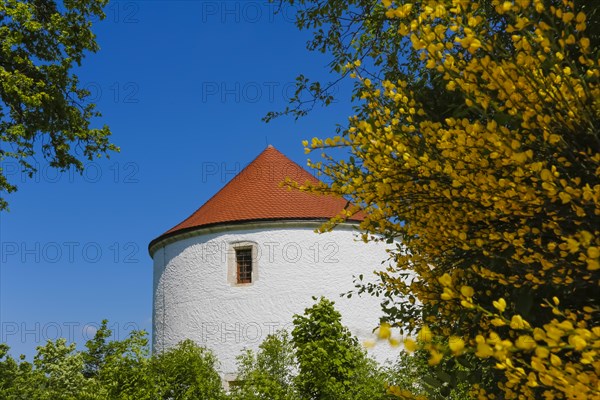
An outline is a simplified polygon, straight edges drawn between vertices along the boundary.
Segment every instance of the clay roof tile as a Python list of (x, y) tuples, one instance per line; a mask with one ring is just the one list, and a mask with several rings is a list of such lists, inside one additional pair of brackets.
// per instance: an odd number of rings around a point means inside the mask
[[(318, 179), (270, 145), (219, 191), (186, 219), (151, 242), (155, 243), (165, 236), (171, 236), (178, 232), (211, 225), (247, 221), (272, 220), (327, 219), (334, 217), (349, 205), (348, 201), (339, 196), (314, 194), (279, 186), (288, 177), (301, 184), (307, 181), (317, 183)], [(361, 221), (364, 217), (361, 212), (347, 219), (351, 221)]]

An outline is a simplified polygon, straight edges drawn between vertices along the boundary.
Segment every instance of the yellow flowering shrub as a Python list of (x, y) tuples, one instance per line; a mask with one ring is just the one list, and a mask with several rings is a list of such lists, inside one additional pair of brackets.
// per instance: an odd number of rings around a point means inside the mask
[[(587, 15), (571, 1), (524, 0), (479, 2), (460, 0), (410, 2), (383, 0), (389, 31), (410, 43), (425, 67), (422, 73), (440, 76), (443, 90), (456, 93), (461, 104), (449, 105), (453, 113), (440, 119), (439, 112), (423, 105), (414, 86), (405, 80), (391, 81), (362, 76), (359, 61), (344, 66), (363, 85), (360, 94), (367, 111), (350, 118), (348, 128), (341, 136), (304, 142), (308, 152), (343, 146), (353, 155), (347, 160), (336, 160), (324, 153), (325, 160), (309, 163), (333, 181), (330, 185), (298, 186), (305, 190), (336, 193), (347, 197), (356, 205), (322, 228), (327, 230), (345, 217), (361, 209), (367, 214), (362, 226), (365, 241), (378, 237), (401, 239), (390, 268), (380, 272), (380, 291), (396, 299), (406, 312), (389, 321), (410, 331), (420, 330), (416, 341), (405, 341), (406, 348), (428, 348), (433, 366), (445, 358), (471, 352), (502, 374), (497, 388), (472, 388), (475, 396), (494, 399), (493, 391), (507, 399), (600, 399), (600, 337), (598, 291), (600, 263), (600, 67), (598, 38), (587, 35)], [(430, 342), (432, 335), (447, 338), (444, 345)], [(407, 399), (410, 395), (393, 389), (389, 391)], [(381, 332), (386, 338), (391, 336), (387, 326)], [(409, 271), (413, 279), (404, 278)]]

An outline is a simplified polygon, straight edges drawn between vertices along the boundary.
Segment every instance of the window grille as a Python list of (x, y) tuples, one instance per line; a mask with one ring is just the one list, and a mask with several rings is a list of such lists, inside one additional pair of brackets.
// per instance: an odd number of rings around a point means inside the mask
[(237, 275), (237, 283), (252, 283), (252, 248), (243, 248), (241, 249), (236, 249)]

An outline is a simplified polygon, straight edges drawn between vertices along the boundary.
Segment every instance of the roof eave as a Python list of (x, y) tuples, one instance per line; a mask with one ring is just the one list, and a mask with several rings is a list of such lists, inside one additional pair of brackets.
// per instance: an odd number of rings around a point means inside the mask
[[(299, 223), (310, 224), (311, 226), (320, 225), (330, 220), (330, 218), (324, 217), (320, 217), (292, 218), (286, 217), (284, 218), (271, 218), (233, 221), (220, 222), (184, 228), (165, 233), (154, 239), (148, 244), (148, 252), (152, 258), (157, 249), (166, 245), (177, 241), (186, 237), (190, 237), (200, 235), (206, 233), (211, 233), (225, 230), (229, 227), (238, 227), (249, 226), (264, 223), (280, 222), (289, 223), (295, 225)], [(358, 226), (362, 220), (349, 219), (337, 225)]]

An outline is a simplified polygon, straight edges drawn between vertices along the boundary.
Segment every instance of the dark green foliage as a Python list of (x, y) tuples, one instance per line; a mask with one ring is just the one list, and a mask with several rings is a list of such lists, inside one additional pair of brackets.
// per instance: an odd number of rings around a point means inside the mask
[(106, 358), (114, 354), (114, 349), (107, 340), (111, 337), (112, 332), (107, 326), (108, 322), (107, 320), (103, 320), (93, 339), (89, 340), (86, 344), (87, 349), (82, 355), (84, 362), (84, 368), (83, 372), (85, 377), (89, 378), (97, 376), (102, 367), (104, 366)]
[(59, 339), (54, 342), (48, 341), (46, 345), (38, 347), (38, 351), (32, 364), (23, 360), (18, 362), (5, 354), (8, 349), (4, 344), (0, 360), (0, 398), (4, 400), (90, 400), (98, 398), (95, 393), (97, 385), (92, 381), (87, 380), (82, 374), (83, 360), (81, 354), (75, 351), (75, 344), (67, 345), (65, 339)]
[(317, 304), (305, 310), (304, 315), (296, 315), (294, 319), (293, 342), (300, 372), (295, 381), (304, 399), (334, 399), (343, 393), (348, 393), (355, 382), (358, 368), (364, 356), (357, 341), (350, 332), (341, 322), (341, 315), (335, 310), (331, 301), (321, 298)]
[(428, 353), (420, 350), (414, 356), (402, 353), (394, 365), (383, 368), (367, 356), (358, 342), (341, 322), (341, 317), (330, 300), (321, 298), (316, 304), (295, 317), (292, 336), (283, 330), (267, 337), (256, 352), (248, 350), (238, 357), (239, 374), (228, 395), (223, 391), (221, 379), (217, 371), (217, 361), (211, 352), (188, 340), (165, 352), (149, 356), (147, 339), (144, 332), (133, 332), (124, 340), (112, 342), (108, 321), (103, 321), (94, 338), (87, 342), (85, 351), (76, 351), (74, 344), (68, 345), (63, 338), (39, 347), (33, 363), (9, 357), (7, 345), (0, 345), (0, 400), (188, 400), (202, 399), (219, 400), (365, 400), (392, 399), (386, 392), (386, 386), (392, 385), (437, 399), (465, 400), (471, 384), (487, 379), (476, 365), (463, 356), (457, 361), (450, 358), (434, 368), (427, 364)]
[(233, 391), (234, 399), (253, 400), (257, 399), (300, 400), (355, 400), (370, 399), (374, 400), (387, 398), (384, 374), (376, 363), (368, 357), (357, 340), (341, 322), (341, 315), (334, 309), (334, 303), (322, 297), (316, 304), (305, 310), (304, 314), (295, 316), (291, 340), (286, 332), (280, 332), (267, 338), (256, 354), (249, 350), (239, 358), (239, 382)]
[(102, 395), (109, 399), (154, 399), (151, 395), (156, 391), (149, 373), (149, 356), (148, 342), (145, 331), (134, 331), (125, 339), (121, 341), (106, 341), (112, 334), (104, 322), (93, 339), (85, 344), (88, 351), (83, 353), (86, 362), (84, 372), (93, 370), (93, 366), (98, 366), (93, 380), (101, 387)]
[(248, 350), (238, 357), (238, 383), (232, 387), (232, 397), (237, 400), (256, 400), (260, 399), (281, 400), (298, 400), (299, 396), (294, 385), (294, 380), (297, 368), (295, 362), (293, 345), (287, 332), (282, 331), (272, 335), (269, 335), (259, 347), (258, 353)]
[(45, 346), (40, 346), (32, 364), (22, 359), (18, 361), (7, 355), (8, 349), (7, 345), (0, 345), (0, 400), (159, 400), (226, 399), (216, 367), (216, 361), (213, 355), (207, 350), (187, 341), (164, 353), (149, 357), (147, 337), (144, 332), (134, 331), (123, 341), (109, 341), (112, 332), (106, 327), (108, 322), (104, 321), (94, 338), (86, 343), (86, 351), (76, 351), (75, 344), (67, 345), (65, 340), (48, 341)]
[(173, 349), (161, 354), (155, 355), (150, 362), (150, 374), (152, 381), (152, 386), (156, 389), (157, 399), (179, 399), (183, 400), (202, 399), (212, 399), (217, 400), (225, 398), (220, 377), (215, 368), (217, 361), (213, 354), (205, 348), (200, 347), (190, 340), (185, 340)]
[[(13, 158), (30, 177), (36, 170), (33, 160), (36, 154), (41, 155), (53, 167), (63, 170), (74, 167), (81, 172), (83, 166), (82, 159), (90, 160), (119, 148), (109, 142), (110, 131), (108, 127), (96, 128), (91, 127), (91, 119), (100, 116), (93, 104), (86, 102), (89, 92), (81, 87), (78, 78), (73, 72), (73, 68), (80, 65), (87, 52), (96, 52), (99, 48), (92, 33), (90, 18), (95, 17), (104, 18), (103, 8), (108, 0), (75, 0), (65, 1), (43, 0), (4, 0), (0, 5), (0, 163)], [(13, 192), (17, 187), (8, 180), (0, 167), (0, 191)], [(0, 196), (0, 211), (8, 206), (6, 200)]]
[(464, 355), (458, 358), (445, 358), (439, 365), (431, 366), (427, 363), (430, 356), (429, 352), (425, 350), (417, 350), (412, 354), (402, 351), (393, 365), (388, 366), (386, 372), (388, 383), (403, 390), (407, 390), (416, 395), (421, 395), (430, 400), (467, 400), (473, 398), (468, 394), (474, 384), (490, 383), (491, 376), (486, 375), (487, 370), (480, 368), (479, 361), (472, 355)]

